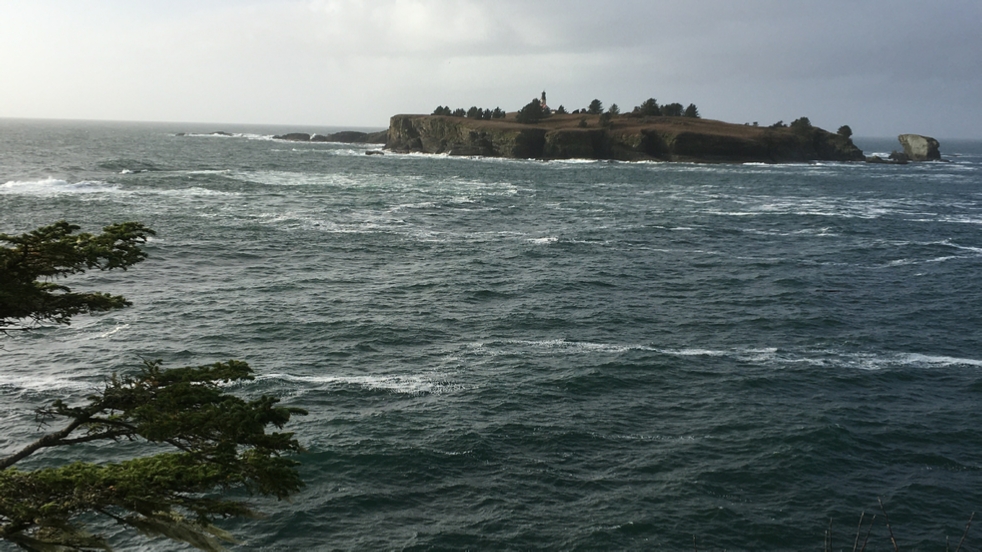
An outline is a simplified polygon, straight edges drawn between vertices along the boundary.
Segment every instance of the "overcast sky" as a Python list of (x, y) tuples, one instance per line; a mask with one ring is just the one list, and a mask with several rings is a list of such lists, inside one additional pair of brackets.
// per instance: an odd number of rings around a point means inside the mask
[(551, 107), (584, 108), (594, 97), (627, 110), (652, 96), (662, 103), (695, 103), (705, 118), (766, 124), (807, 115), (814, 124), (832, 129), (848, 123), (858, 136), (890, 136), (909, 131), (944, 138), (982, 138), (982, 0), (609, 0), (605, 2), (570, 0), (164, 0), (1, 0), (0, 5), (0, 117), (53, 118), (384, 127), (395, 113), (430, 113), (437, 105), (493, 107), (514, 111), (545, 90)]

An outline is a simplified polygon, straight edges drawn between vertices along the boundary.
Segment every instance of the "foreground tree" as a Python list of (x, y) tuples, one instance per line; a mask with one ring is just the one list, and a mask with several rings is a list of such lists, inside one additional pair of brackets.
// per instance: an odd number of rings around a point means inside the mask
[(127, 268), (145, 259), (146, 254), (140, 247), (154, 232), (139, 223), (129, 222), (105, 227), (102, 234), (94, 235), (87, 233), (75, 234), (79, 227), (62, 221), (19, 236), (0, 234), (0, 331), (17, 328), (17, 321), (26, 319), (32, 323), (49, 322), (68, 324), (72, 315), (117, 309), (130, 304), (124, 297), (96, 292), (79, 293), (62, 284), (56, 284), (54, 280), (91, 269), (110, 270)]
[[(229, 534), (212, 525), (217, 518), (255, 514), (246, 502), (224, 498), (217, 493), (237, 489), (284, 499), (302, 487), (295, 461), (285, 455), (302, 450), (291, 433), (267, 432), (268, 427), (282, 428), (300, 409), (277, 406), (278, 399), (267, 396), (248, 401), (227, 393), (222, 384), (253, 379), (249, 365), (236, 361), (196, 367), (163, 369), (159, 361), (146, 362), (135, 375), (113, 375), (103, 390), (78, 403), (60, 399), (35, 411), (41, 425), (61, 424), (58, 428), (0, 460), (0, 538), (30, 551), (110, 550), (105, 538), (86, 529), (100, 519), (129, 526), (146, 535), (167, 537), (206, 550), (221, 550), (220, 541), (233, 541)], [(102, 235), (74, 234), (78, 227), (61, 222), (20, 236), (0, 235), (0, 257), (0, 322), (8, 332), (18, 319), (68, 324), (73, 314), (121, 308), (129, 303), (125, 298), (101, 293), (73, 293), (67, 286), (53, 284), (52, 279), (92, 269), (124, 269), (146, 258), (140, 246), (153, 231), (135, 222), (106, 227)], [(50, 448), (73, 447), (92, 453), (87, 444), (125, 441), (145, 442), (144, 455), (127, 456), (113, 449), (114, 461), (94, 463), (78, 461), (35, 469), (21, 469), (18, 464)], [(99, 448), (101, 458), (111, 449)]]

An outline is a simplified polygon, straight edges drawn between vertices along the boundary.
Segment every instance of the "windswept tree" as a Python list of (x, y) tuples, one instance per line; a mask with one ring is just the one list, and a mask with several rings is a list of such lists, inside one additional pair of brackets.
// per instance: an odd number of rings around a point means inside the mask
[(615, 116), (620, 114), (620, 110), (618, 105), (616, 103), (612, 103), (614, 104), (611, 104), (607, 111), (610, 115)]
[(600, 115), (603, 111), (603, 106), (602, 102), (598, 99), (593, 99), (590, 103), (587, 109), (587, 113), (591, 115)]
[[(56, 428), (0, 459), (0, 538), (29, 551), (57, 552), (111, 550), (107, 538), (91, 531), (102, 520), (127, 526), (145, 535), (166, 537), (205, 550), (221, 550), (221, 541), (235, 542), (233, 537), (213, 524), (220, 518), (255, 515), (248, 503), (223, 497), (222, 492), (235, 489), (285, 499), (303, 486), (290, 455), (302, 449), (291, 433), (267, 432), (267, 427), (281, 428), (302, 409), (277, 406), (278, 400), (265, 395), (249, 401), (228, 393), (226, 383), (253, 379), (252, 371), (245, 362), (233, 361), (196, 367), (163, 369), (159, 361), (148, 361), (133, 375), (113, 375), (102, 390), (82, 400), (58, 399), (35, 410), (40, 426)], [(122, 308), (130, 303), (121, 296), (95, 292), (76, 292), (54, 280), (93, 269), (126, 269), (147, 257), (141, 246), (154, 231), (136, 222), (107, 226), (101, 234), (75, 233), (80, 227), (61, 222), (18, 236), (0, 235), (0, 334), (46, 322), (68, 324), (73, 315)], [(57, 461), (67, 455), (44, 455), (50, 449), (81, 448), (83, 458), (88, 445), (123, 441), (145, 443), (147, 447), (121, 449), (117, 455), (130, 458), (104, 462), (104, 450), (98, 462)], [(48, 456), (42, 468), (29, 461), (38, 456)]]
[(686, 117), (695, 118), (700, 118), (700, 115), (696, 106), (694, 103), (690, 103), (686, 108), (683, 115)]
[(846, 138), (851, 138), (853, 131), (849, 125), (844, 125), (838, 128), (837, 134), (838, 134)]
[(130, 304), (124, 297), (97, 292), (75, 292), (58, 280), (93, 269), (106, 270), (124, 270), (146, 258), (146, 254), (141, 247), (154, 232), (140, 223), (130, 222), (105, 227), (102, 234), (76, 233), (81, 227), (62, 221), (19, 236), (0, 234), (0, 313), (0, 331), (24, 327), (19, 322), (68, 324), (72, 316), (85, 313), (103, 312), (124, 307)]

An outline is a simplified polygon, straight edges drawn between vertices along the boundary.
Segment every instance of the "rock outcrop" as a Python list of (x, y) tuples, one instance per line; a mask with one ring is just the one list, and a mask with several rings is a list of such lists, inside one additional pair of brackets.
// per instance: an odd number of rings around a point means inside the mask
[(311, 135), (307, 133), (289, 133), (282, 135), (274, 135), (273, 138), (275, 139), (289, 141), (310, 141)]
[(447, 116), (421, 115), (397, 115), (391, 118), (385, 148), (399, 152), (444, 153), (454, 155), (549, 159), (609, 159), (629, 161), (652, 160), (702, 162), (761, 162), (774, 163), (822, 160), (862, 161), (864, 156), (848, 137), (831, 133), (816, 127), (796, 128), (768, 128), (683, 117), (638, 117), (627, 115), (616, 117), (607, 125), (602, 125), (598, 116), (555, 115), (536, 124), (518, 124), (511, 115), (505, 119), (479, 120)]
[(912, 161), (922, 161), (941, 160), (940, 149), (940, 144), (935, 138), (912, 134), (902, 134), (897, 137), (908, 159)]

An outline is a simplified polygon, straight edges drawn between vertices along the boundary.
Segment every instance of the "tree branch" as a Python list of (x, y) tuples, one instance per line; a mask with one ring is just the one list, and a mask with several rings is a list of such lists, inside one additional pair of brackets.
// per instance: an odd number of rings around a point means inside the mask
[(17, 452), (0, 460), (0, 471), (4, 470), (42, 448), (53, 446), (57, 446), (63, 439), (69, 435), (86, 421), (84, 418), (75, 418), (69, 425), (57, 432), (46, 435)]
[(105, 439), (113, 439), (113, 440), (130, 435), (132, 433), (128, 431), (106, 431), (101, 433), (93, 434), (82, 437), (71, 439), (63, 439), (49, 446), (64, 445), (71, 445)]

